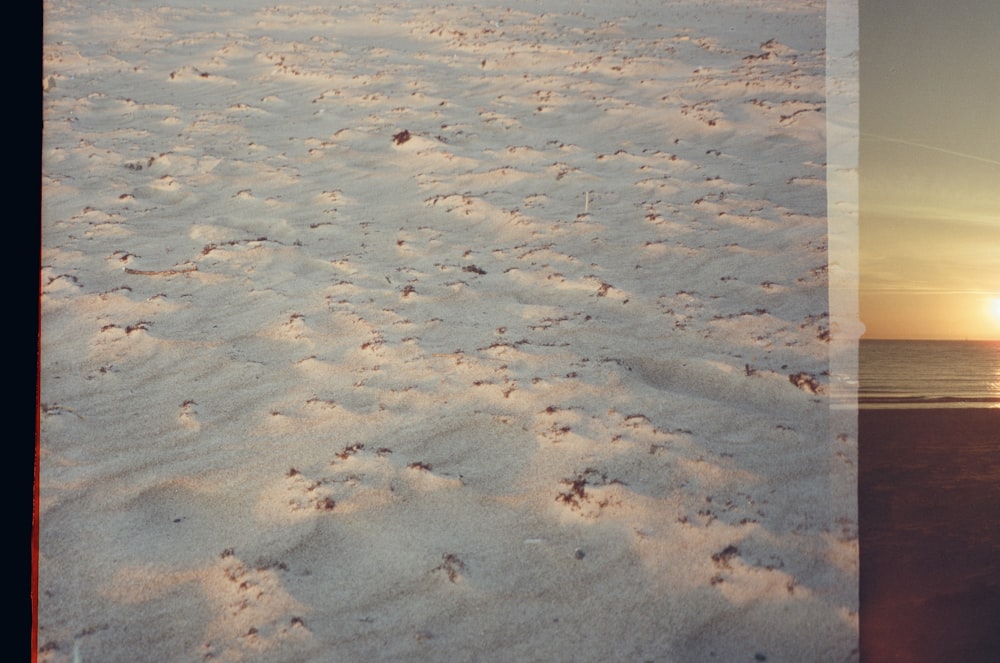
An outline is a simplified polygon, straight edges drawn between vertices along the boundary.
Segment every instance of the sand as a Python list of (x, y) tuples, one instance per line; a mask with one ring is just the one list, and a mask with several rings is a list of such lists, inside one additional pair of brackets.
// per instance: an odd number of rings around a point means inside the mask
[(857, 542), (854, 431), (830, 411), (824, 14), (822, 2), (493, 2), (441, 6), (420, 0), (326, 7), (296, 2), (77, 2), (45, 3), (38, 657), (43, 661), (844, 661), (858, 658)]
[(912, 662), (955, 660), (974, 662), (995, 660), (1000, 643), (996, 627), (1000, 617), (1000, 573), (997, 534), (1000, 529), (1000, 459), (996, 447), (1000, 425), (1000, 409), (867, 409), (859, 412), (860, 453), (859, 480), (861, 543), (861, 650), (864, 660)]

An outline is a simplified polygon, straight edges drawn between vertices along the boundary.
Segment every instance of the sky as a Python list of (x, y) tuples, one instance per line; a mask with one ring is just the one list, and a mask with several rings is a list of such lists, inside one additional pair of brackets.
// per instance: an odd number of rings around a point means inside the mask
[(859, 0), (860, 45), (860, 266), (859, 303), (866, 338), (957, 339), (1000, 340), (1000, 0)]

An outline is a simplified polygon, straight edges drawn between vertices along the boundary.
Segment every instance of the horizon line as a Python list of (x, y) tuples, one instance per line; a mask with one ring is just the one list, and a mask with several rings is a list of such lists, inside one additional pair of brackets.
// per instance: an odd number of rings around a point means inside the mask
[(915, 341), (926, 342), (930, 341), (951, 342), (1000, 342), (1000, 338), (995, 337), (989, 338), (972, 338), (968, 337), (958, 338), (950, 337), (946, 338), (936, 337), (925, 337), (921, 338), (913, 337), (899, 337), (869, 336), (863, 335), (857, 340), (861, 341), (865, 340), (884, 341), (882, 340), (896, 341)]

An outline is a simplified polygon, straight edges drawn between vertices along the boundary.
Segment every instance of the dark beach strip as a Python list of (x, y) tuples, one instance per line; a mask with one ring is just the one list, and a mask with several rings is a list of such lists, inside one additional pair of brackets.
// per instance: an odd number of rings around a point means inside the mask
[(862, 661), (994, 661), (1000, 646), (1000, 536), (1000, 408), (939, 408), (935, 409), (868, 409), (859, 411), (859, 490), (861, 645)]

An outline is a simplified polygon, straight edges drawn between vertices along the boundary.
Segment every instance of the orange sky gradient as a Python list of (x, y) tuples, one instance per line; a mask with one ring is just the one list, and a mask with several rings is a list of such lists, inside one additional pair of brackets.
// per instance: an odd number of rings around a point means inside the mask
[(1000, 80), (996, 67), (1000, 59), (1000, 41), (995, 38), (1000, 21), (1000, 3), (990, 0), (958, 0), (946, 4), (933, 0), (863, 0), (860, 4), (861, 102), (859, 253), (860, 272), (859, 305), (866, 338), (1000, 340), (1000, 199)]

